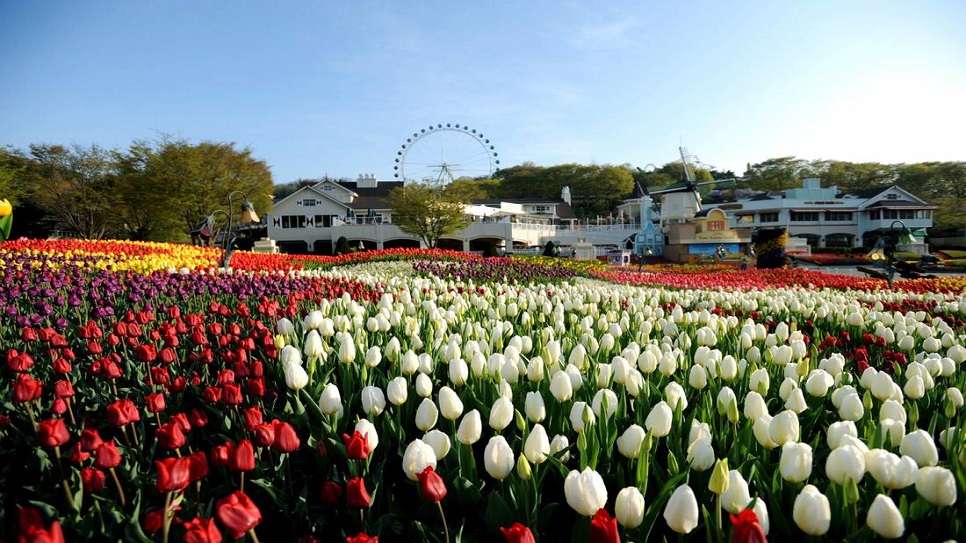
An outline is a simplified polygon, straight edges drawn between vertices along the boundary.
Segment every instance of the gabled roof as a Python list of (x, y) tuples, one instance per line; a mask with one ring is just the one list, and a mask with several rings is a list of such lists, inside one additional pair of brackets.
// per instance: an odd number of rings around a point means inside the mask
[(847, 192), (841, 195), (844, 197), (853, 197), (861, 199), (870, 199), (892, 188), (895, 185), (888, 185), (890, 186), (885, 186), (862, 189)]
[(320, 183), (315, 185), (302, 187), (273, 205), (273, 208), (281, 206), (291, 200), (296, 200), (302, 198), (307, 194), (327, 199), (341, 206), (349, 208), (349, 206), (345, 203), (335, 199), (328, 195), (317, 187), (321, 186), (324, 183)]
[(401, 187), (405, 184), (403, 181), (378, 181), (375, 187), (359, 187), (357, 181), (340, 181), (336, 183), (362, 197), (388, 197), (390, 191), (395, 188)]

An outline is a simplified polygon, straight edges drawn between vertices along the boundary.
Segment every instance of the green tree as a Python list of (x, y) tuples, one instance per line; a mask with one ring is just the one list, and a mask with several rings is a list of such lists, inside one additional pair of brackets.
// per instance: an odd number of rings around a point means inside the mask
[(121, 204), (115, 189), (116, 177), (111, 153), (96, 145), (84, 148), (76, 144), (70, 148), (58, 145), (36, 144), (29, 147), (32, 168), (28, 168), (27, 179), (34, 185), (33, 196), (36, 202), (60, 228), (72, 231), (86, 239), (99, 239), (117, 236), (119, 221), (118, 211)]
[(174, 140), (166, 136), (155, 142), (135, 142), (120, 162), (125, 186), (119, 193), (125, 199), (135, 199), (151, 216), (148, 222), (138, 222), (132, 215), (127, 223), (132, 231), (150, 239), (181, 240), (206, 217), (218, 209), (233, 213), (236, 220), (241, 212), (241, 201), (245, 196), (253, 204), (257, 213), (262, 216), (271, 208), (274, 186), (270, 170), (266, 163), (253, 157), (250, 149), (237, 150), (233, 143), (206, 142), (191, 144), (184, 140)]
[(752, 165), (745, 174), (746, 182), (742, 185), (746, 188), (770, 192), (775, 191), (782, 191), (800, 186), (801, 180), (805, 178), (818, 176), (818, 173), (813, 165), (806, 160), (798, 159), (793, 156), (774, 158)]
[(564, 164), (550, 167), (540, 167), (529, 163), (519, 166), (501, 170), (496, 175), (501, 181), (500, 197), (509, 198), (520, 198), (531, 197), (551, 199), (560, 198), (563, 187), (570, 187), (572, 206), (579, 217), (591, 217), (610, 214), (621, 200), (632, 193), (634, 189), (634, 177), (625, 166)]
[(835, 186), (844, 192), (891, 185), (896, 179), (896, 172), (892, 166), (875, 163), (854, 163), (834, 160), (825, 162), (813, 162), (813, 168), (818, 171), (824, 186)]
[(447, 186), (433, 185), (425, 183), (409, 183), (404, 186), (392, 189), (389, 194), (390, 206), (393, 210), (392, 222), (404, 232), (419, 237), (423, 244), (430, 248), (435, 248), (440, 238), (453, 234), (463, 226), (464, 204), (458, 189), (447, 190)]

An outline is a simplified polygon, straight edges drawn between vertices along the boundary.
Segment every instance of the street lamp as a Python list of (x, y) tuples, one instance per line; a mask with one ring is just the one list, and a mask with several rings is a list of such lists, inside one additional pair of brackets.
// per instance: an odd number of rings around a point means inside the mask
[[(220, 210), (216, 210), (207, 217), (206, 222), (209, 225), (213, 225), (215, 220), (215, 215), (222, 212), (227, 218), (227, 227), (222, 239), (222, 246), (224, 253), (223, 267), (228, 268), (236, 239), (237, 239), (237, 231), (240, 227), (259, 222), (259, 218), (252, 203), (248, 199), (246, 194), (239, 190), (235, 190), (229, 193), (228, 198), (229, 207), (228, 211)], [(241, 214), (238, 223), (233, 226), (233, 209), (234, 199), (236, 195), (240, 195), (243, 200), (241, 206)]]
[(895, 265), (895, 250), (898, 245), (910, 245), (919, 243), (917, 239), (909, 228), (900, 220), (893, 220), (889, 227), (888, 242), (880, 237), (872, 251), (866, 256), (882, 267), (886, 270), (886, 279), (890, 290), (893, 289), (893, 282), (897, 269)]

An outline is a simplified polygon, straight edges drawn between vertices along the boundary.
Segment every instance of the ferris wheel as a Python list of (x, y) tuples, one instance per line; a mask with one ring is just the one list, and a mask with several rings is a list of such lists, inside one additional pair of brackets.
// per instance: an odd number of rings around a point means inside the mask
[(403, 181), (431, 182), (445, 184), (463, 177), (478, 178), (491, 176), (499, 165), (498, 154), (490, 140), (477, 130), (458, 123), (439, 123), (416, 131), (401, 146), (396, 155), (394, 169), (396, 178)]

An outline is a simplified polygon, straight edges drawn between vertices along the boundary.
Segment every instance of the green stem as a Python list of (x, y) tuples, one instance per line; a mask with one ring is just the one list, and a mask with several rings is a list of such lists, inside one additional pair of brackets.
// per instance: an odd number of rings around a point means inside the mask
[(437, 501), (436, 503), (438, 507), (443, 524), (444, 528), (445, 538), (446, 542), (449, 543), (450, 539), (448, 527), (445, 514), (441, 505), (441, 501)]

